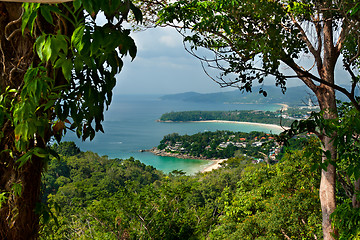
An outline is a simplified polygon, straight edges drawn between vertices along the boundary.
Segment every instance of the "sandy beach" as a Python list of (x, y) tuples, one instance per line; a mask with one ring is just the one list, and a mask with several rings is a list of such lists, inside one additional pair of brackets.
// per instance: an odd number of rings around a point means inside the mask
[(217, 120), (205, 120), (203, 121), (190, 121), (193, 122), (200, 122), (204, 123), (205, 122), (222, 123), (226, 123), (243, 124), (252, 125), (265, 127), (272, 128), (282, 130), (290, 129), (288, 127), (284, 127), (274, 124), (268, 124), (252, 122), (245, 122), (235, 121)]
[(211, 164), (201, 171), (202, 173), (211, 171), (217, 169), (221, 167), (220, 163), (221, 163), (226, 160), (228, 159), (220, 159), (218, 160), (213, 160), (213, 163)]
[(282, 106), (282, 110), (281, 108), (282, 111), (287, 111), (289, 107), (287, 104), (279, 103), (276, 104)]

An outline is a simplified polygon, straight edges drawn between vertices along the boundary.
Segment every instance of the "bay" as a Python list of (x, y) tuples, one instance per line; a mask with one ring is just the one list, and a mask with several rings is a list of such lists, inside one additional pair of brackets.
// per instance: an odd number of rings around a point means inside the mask
[(62, 141), (73, 141), (79, 146), (82, 151), (91, 151), (114, 158), (126, 159), (132, 157), (167, 173), (176, 169), (185, 171), (188, 174), (192, 174), (203, 169), (211, 163), (211, 161), (182, 159), (167, 157), (156, 156), (148, 152), (140, 152), (140, 150), (149, 149), (158, 145), (163, 136), (175, 132), (181, 134), (194, 134), (200, 132), (221, 130), (240, 131), (244, 132), (257, 131), (263, 131), (269, 133), (279, 133), (279, 129), (260, 126), (242, 124), (226, 123), (203, 122), (165, 123), (156, 121), (164, 112), (179, 111), (202, 110), (267, 110), (274, 111), (281, 107), (275, 104), (248, 104), (196, 103), (190, 102), (161, 100), (159, 95), (129, 95), (127, 96), (115, 96), (109, 109), (105, 114), (105, 120), (103, 124), (105, 133), (98, 132), (92, 141), (80, 141), (73, 132), (68, 132)]

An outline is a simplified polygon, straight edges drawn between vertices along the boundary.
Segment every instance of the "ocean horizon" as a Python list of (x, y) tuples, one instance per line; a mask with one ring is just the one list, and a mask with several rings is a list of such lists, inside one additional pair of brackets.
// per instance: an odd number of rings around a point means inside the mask
[(269, 133), (277, 133), (281, 132), (278, 128), (270, 126), (258, 125), (240, 124), (228, 122), (176, 122), (170, 123), (157, 121), (163, 113), (174, 111), (207, 110), (209, 111), (224, 110), (264, 110), (275, 111), (282, 107), (276, 104), (229, 104), (191, 103), (180, 101), (175, 101), (161, 100), (159, 95), (130, 95), (126, 96), (115, 96), (111, 105), (105, 115), (105, 120), (103, 123), (105, 133), (98, 132), (92, 141), (80, 141), (73, 132), (68, 132), (62, 141), (74, 141), (79, 148), (83, 151), (93, 151), (101, 156), (106, 155), (110, 158), (126, 159), (132, 157), (139, 160), (145, 164), (154, 166), (154, 167), (167, 173), (176, 170), (182, 170), (189, 174), (195, 173), (207, 167), (213, 161), (207, 160), (180, 159), (178, 158), (157, 156), (147, 152), (140, 152), (140, 150), (149, 149), (156, 147), (164, 136), (175, 132), (182, 135), (187, 134), (194, 134), (200, 132), (223, 130), (247, 132), (256, 131), (261, 131)]

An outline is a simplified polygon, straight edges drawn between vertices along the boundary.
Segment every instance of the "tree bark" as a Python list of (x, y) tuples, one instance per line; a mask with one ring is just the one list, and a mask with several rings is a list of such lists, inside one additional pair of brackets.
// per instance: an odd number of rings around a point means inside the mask
[[(17, 169), (13, 160), (10, 156), (6, 156), (9, 163), (7, 167), (1, 169), (2, 173), (1, 182), (1, 189), (12, 193), (10, 197), (0, 210), (0, 239), (7, 240), (32, 240), (38, 238), (39, 222), (39, 215), (34, 210), (40, 202), (41, 172), (43, 165), (42, 159), (34, 158), (22, 167)], [(21, 184), (22, 188), (20, 196), (11, 189), (14, 183)], [(5, 158), (1, 158), (2, 163)]]
[[(25, 153), (17, 151), (15, 145), (16, 141), (13, 127), (10, 120), (6, 121), (0, 127), (2, 136), (0, 138), (0, 193), (6, 193), (7, 200), (1, 203), (0, 216), (0, 239), (5, 240), (28, 240), (37, 239), (39, 227), (39, 215), (34, 211), (37, 204), (40, 203), (41, 175), (43, 167), (43, 160), (34, 156), (23, 166), (20, 169), (16, 160)], [(23, 11), (20, 3), (10, 3), (0, 2), (0, 67), (1, 71), (0, 78), (0, 93), (3, 94), (6, 87), (13, 89), (21, 90), (23, 83), (24, 75), (29, 67), (32, 63), (36, 64), (36, 60), (34, 60), (33, 46), (35, 39), (26, 32), (22, 36), (21, 29), (21, 23)], [(32, 140), (29, 146), (45, 147), (45, 142), (41, 139), (37, 137), (38, 141)], [(18, 96), (14, 94), (9, 97), (16, 99)], [(13, 151), (11, 157), (8, 151)], [(16, 186), (20, 186), (16, 192), (15, 188)], [(10, 110), (7, 114), (11, 114)]]
[(352, 198), (352, 207), (355, 208), (360, 208), (360, 202), (358, 198), (357, 197), (358, 192), (359, 194), (360, 188), (360, 179), (357, 179), (354, 183), (354, 192)]
[[(336, 207), (336, 167), (329, 163), (326, 170), (322, 169), (321, 174), (320, 188), (319, 191), (322, 213), (322, 219), (323, 239), (328, 240), (334, 240), (337, 234), (336, 229), (332, 229), (330, 216), (334, 211)], [(338, 59), (339, 53), (334, 45), (333, 32), (333, 19), (330, 13), (324, 14), (323, 33), (323, 60), (318, 71), (320, 78), (331, 85), (333, 85), (335, 81), (334, 72), (336, 63)], [(316, 88), (315, 94), (317, 98), (325, 120), (336, 119), (337, 117), (337, 108), (336, 103), (335, 90), (328, 85), (322, 84)], [(332, 161), (337, 160), (337, 153), (336, 148), (333, 144), (332, 140), (333, 136), (327, 136), (324, 132), (320, 138), (323, 145), (323, 149), (322, 162), (328, 162), (325, 152), (330, 152)], [(323, 6), (328, 7), (331, 5), (331, 1), (325, 1)]]
[[(336, 207), (336, 169), (334, 165), (328, 163), (327, 170), (321, 169), (321, 177), (319, 193), (321, 205), (322, 213), (322, 219), (323, 239), (328, 240), (333, 240), (336, 235), (336, 230), (332, 228), (330, 216), (334, 211)], [(324, 120), (337, 118), (337, 113), (335, 93), (333, 89), (327, 86), (320, 85), (316, 93), (321, 109), (324, 113)], [(336, 147), (333, 145), (331, 136), (325, 136), (325, 134), (320, 136), (323, 146), (322, 163), (328, 162), (327, 156), (324, 154), (328, 150), (331, 154), (331, 160), (335, 161), (337, 154)]]

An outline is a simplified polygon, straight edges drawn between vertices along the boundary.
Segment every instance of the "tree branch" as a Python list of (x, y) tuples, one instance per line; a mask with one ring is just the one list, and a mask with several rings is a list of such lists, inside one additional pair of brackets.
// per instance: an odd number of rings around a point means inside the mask
[(358, 44), (357, 42), (358, 47), (357, 52), (349, 61), (349, 65), (353, 64), (351, 63), (353, 62), (358, 58), (360, 57), (360, 35), (358, 38)]
[(355, 96), (355, 89), (358, 82), (357, 78), (352, 70), (351, 71), (350, 65), (344, 62), (344, 66), (345, 68), (349, 73), (353, 81), (352, 83), (351, 90), (351, 95), (354, 96)]
[[(317, 87), (311, 79), (315, 78), (317, 77), (308, 72), (303, 70), (300, 66), (295, 63), (293, 59), (289, 58), (283, 59), (281, 59), (284, 63), (290, 67), (296, 73), (298, 78), (299, 78), (315, 93), (317, 89)], [(305, 73), (307, 74), (304, 74)]]
[[(348, 25), (346, 24), (346, 25), (342, 27), (339, 37), (335, 46), (335, 47), (337, 54), (340, 54), (340, 52), (342, 48), (343, 44), (346, 39), (347, 34), (348, 34), (350, 29), (350, 25)], [(343, 22), (344, 23), (345, 25), (345, 22)]]
[[(309, 50), (312, 54), (313, 55), (318, 66), (322, 66), (322, 62), (320, 52), (321, 48), (318, 48), (318, 50), (316, 50), (310, 41), (306, 34), (306, 33), (299, 23), (296, 20), (292, 14), (291, 17), (291, 18), (293, 22), (298, 29), (301, 33), (300, 38), (304, 41), (307, 46)], [(316, 30), (318, 31), (319, 29), (319, 32), (321, 28), (320, 28)], [(319, 42), (321, 42), (321, 38), (320, 37)], [(322, 46), (320, 43), (319, 46)]]

